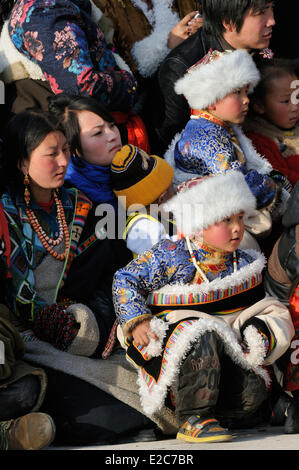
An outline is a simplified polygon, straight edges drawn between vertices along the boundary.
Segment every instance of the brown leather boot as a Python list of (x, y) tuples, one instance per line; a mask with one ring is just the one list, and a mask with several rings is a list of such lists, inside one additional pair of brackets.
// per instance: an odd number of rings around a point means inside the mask
[(55, 436), (55, 425), (51, 417), (44, 413), (34, 412), (36, 413), (30, 413), (14, 420), (4, 421), (0, 422), (0, 450), (38, 450), (50, 445)]

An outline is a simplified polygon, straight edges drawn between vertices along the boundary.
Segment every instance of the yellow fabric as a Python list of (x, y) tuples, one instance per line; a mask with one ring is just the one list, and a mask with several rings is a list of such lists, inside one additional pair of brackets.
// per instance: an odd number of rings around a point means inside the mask
[(155, 201), (172, 183), (174, 172), (173, 168), (163, 159), (157, 156), (154, 156), (157, 162), (151, 173), (146, 176), (134, 185), (119, 191), (114, 190), (114, 192), (117, 197), (124, 196), (126, 197), (126, 208), (130, 207), (133, 204), (140, 204), (147, 206)]

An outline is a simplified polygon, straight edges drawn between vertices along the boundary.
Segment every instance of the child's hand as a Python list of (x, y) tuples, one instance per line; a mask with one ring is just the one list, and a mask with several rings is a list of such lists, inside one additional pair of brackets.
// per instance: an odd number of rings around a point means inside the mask
[(158, 340), (158, 338), (150, 329), (150, 320), (145, 320), (137, 325), (132, 331), (132, 335), (135, 342), (137, 346), (141, 345), (142, 346), (146, 346), (148, 345), (150, 340), (149, 336), (153, 338), (154, 340)]

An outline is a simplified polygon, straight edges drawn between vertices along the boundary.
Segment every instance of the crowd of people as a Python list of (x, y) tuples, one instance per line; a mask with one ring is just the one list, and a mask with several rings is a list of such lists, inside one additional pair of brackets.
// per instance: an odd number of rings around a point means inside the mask
[(234, 430), (263, 424), (284, 426), (285, 433), (299, 433), (299, 375), (297, 346), (299, 338), (298, 271), (299, 147), (298, 60), (291, 50), (275, 52), (280, 4), (269, 0), (6, 0), (1, 3), (0, 78), (5, 85), (5, 103), (1, 105), (0, 240), (1, 285), (0, 314), (0, 450), (41, 449), (51, 445), (80, 445), (128, 440), (159, 439), (169, 435), (193, 443), (231, 441)]

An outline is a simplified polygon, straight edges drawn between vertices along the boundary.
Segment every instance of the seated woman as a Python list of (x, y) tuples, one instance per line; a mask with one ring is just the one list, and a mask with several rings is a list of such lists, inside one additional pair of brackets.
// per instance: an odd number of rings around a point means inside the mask
[[(114, 437), (119, 433), (142, 427), (149, 421), (137, 411), (104, 392), (70, 373), (81, 355), (101, 358), (110, 334), (115, 318), (111, 295), (112, 276), (116, 269), (126, 263), (131, 256), (122, 241), (96, 238), (94, 231), (96, 223), (91, 202), (77, 190), (63, 188), (64, 178), (69, 160), (69, 149), (64, 135), (55, 118), (41, 111), (27, 111), (12, 118), (7, 127), (3, 144), (2, 176), (4, 189), (1, 200), (8, 222), (11, 246), (11, 264), (13, 304), (12, 309), (17, 318), (22, 338), (27, 337), (23, 330), (30, 327), (39, 338), (54, 346), (52, 353), (66, 351), (77, 355), (76, 360), (68, 359), (67, 374), (62, 370), (55, 370), (57, 365), (53, 357), (47, 370), (48, 378), (48, 393), (42, 409), (51, 415), (56, 424), (58, 441), (80, 444), (90, 443), (96, 440)], [(93, 371), (97, 368), (97, 363), (106, 361), (92, 362)], [(44, 342), (43, 350), (48, 345)]]
[(91, 98), (79, 97), (71, 97), (61, 94), (50, 99), (49, 107), (49, 111), (59, 119), (65, 130), (67, 139), (71, 147), (71, 156), (65, 177), (65, 181), (68, 186), (73, 186), (81, 191), (95, 204), (99, 204), (103, 203), (110, 204), (116, 209), (117, 205), (117, 199), (113, 192), (110, 173), (110, 164), (115, 154), (122, 146), (121, 136), (115, 121), (109, 112), (95, 100)]

